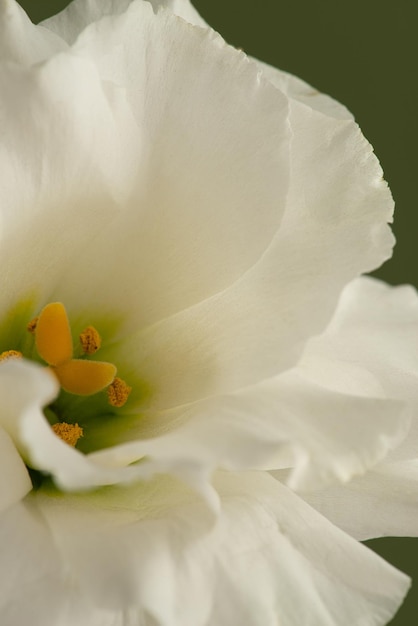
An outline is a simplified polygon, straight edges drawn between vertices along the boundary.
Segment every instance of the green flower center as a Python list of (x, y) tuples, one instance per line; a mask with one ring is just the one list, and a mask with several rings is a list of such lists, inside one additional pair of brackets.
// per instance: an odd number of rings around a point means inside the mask
[[(44, 411), (51, 424), (53, 431), (69, 445), (75, 446), (84, 433), (82, 428), (74, 418), (77, 413), (82, 417), (85, 411), (80, 410), (80, 402), (72, 400), (74, 396), (84, 398), (106, 392), (108, 405), (117, 408), (122, 407), (127, 401), (131, 388), (120, 378), (116, 376), (117, 368), (113, 363), (87, 359), (101, 348), (101, 338), (98, 332), (93, 326), (89, 326), (80, 333), (77, 358), (74, 358), (73, 338), (67, 313), (63, 304), (58, 301), (45, 306), (37, 317), (27, 323), (27, 329), (34, 339), (31, 350), (20, 351), (13, 349), (0, 353), (0, 362), (25, 356), (29, 358), (40, 357), (57, 379), (62, 390), (56, 401)], [(97, 408), (102, 412), (103, 398), (99, 398)]]

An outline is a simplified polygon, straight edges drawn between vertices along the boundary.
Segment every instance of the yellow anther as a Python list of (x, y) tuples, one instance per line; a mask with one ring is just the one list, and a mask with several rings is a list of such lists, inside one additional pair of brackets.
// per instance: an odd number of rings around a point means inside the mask
[(115, 407), (122, 407), (126, 402), (132, 389), (131, 387), (127, 385), (125, 381), (118, 377), (117, 376), (109, 386), (107, 390), (109, 404)]
[(52, 425), (52, 429), (57, 436), (70, 446), (75, 447), (78, 441), (83, 435), (83, 429), (77, 424), (70, 424), (63, 422)]
[(18, 359), (23, 357), (22, 353), (20, 351), (14, 350), (9, 350), (2, 352), (0, 355), (0, 361), (5, 361), (13, 359)]
[(65, 362), (71, 359), (73, 354), (73, 349), (71, 332), (66, 310), (62, 303), (58, 302), (49, 304), (45, 306), (38, 318), (35, 334), (36, 347), (39, 354), (49, 365), (56, 366)]
[(113, 364), (105, 362), (81, 360), (73, 359), (51, 369), (56, 375), (63, 389), (70, 393), (78, 395), (91, 395), (97, 393), (105, 388), (113, 381), (116, 374), (116, 368)]
[(84, 354), (91, 355), (98, 351), (101, 346), (101, 338), (97, 330), (92, 326), (88, 326), (80, 335), (79, 337), (82, 348)]
[(32, 334), (34, 334), (35, 333), (39, 317), (40, 316), (37, 316), (31, 320), (27, 325), (27, 330)]

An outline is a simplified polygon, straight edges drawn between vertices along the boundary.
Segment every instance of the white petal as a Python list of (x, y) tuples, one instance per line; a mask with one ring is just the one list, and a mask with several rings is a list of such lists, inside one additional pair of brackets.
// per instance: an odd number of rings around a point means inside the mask
[[(336, 481), (346, 482), (354, 475), (362, 473), (381, 459), (404, 437), (409, 425), (409, 413), (401, 402), (386, 399), (343, 394), (312, 384), (294, 371), (238, 393), (185, 407), (175, 415), (177, 419), (187, 420), (167, 433), (148, 439), (132, 441), (92, 453), (89, 457), (94, 463), (108, 467), (122, 468), (142, 458), (138, 471), (153, 473), (171, 472), (193, 485), (193, 471), (197, 488), (203, 492), (204, 477), (220, 466), (230, 469), (268, 469), (288, 467), (292, 468), (287, 480), (291, 488), (303, 491), (312, 490)], [(128, 437), (134, 439), (135, 429), (128, 431)], [(136, 428), (140, 436), (140, 421)]]
[(362, 476), (353, 478), (347, 485), (334, 486), (317, 492), (303, 495), (305, 500), (335, 524), (357, 539), (362, 540), (385, 536), (409, 536), (416, 537), (418, 533), (417, 525), (418, 511), (418, 459), (413, 461), (393, 463), (380, 463)]
[(255, 60), (264, 75), (272, 84), (290, 97), (301, 102), (311, 108), (319, 111), (331, 117), (338, 119), (353, 119), (353, 116), (346, 107), (326, 94), (323, 94), (307, 83), (298, 77), (258, 60)]
[(284, 218), (272, 243), (261, 259), (228, 289), (149, 328), (132, 339), (132, 366), (146, 378), (154, 394), (153, 407), (159, 409), (171, 407), (218, 393), (227, 392), (273, 375), (290, 366), (296, 361), (307, 336), (321, 331), (335, 307), (341, 288), (360, 272), (370, 270), (390, 255), (393, 239), (386, 222), (390, 219), (393, 204), (378, 163), (354, 122), (329, 118), (292, 100), (291, 107), (291, 122), (294, 135), (291, 156), (291, 185)]
[[(119, 201), (130, 193), (132, 179), (136, 176), (138, 160), (132, 150), (137, 153), (137, 127), (131, 115), (122, 91), (102, 84), (91, 63), (80, 60), (76, 56), (63, 54), (31, 70), (4, 64), (0, 69), (1, 100), (0, 123), (4, 130), (0, 152), (1, 191), (0, 234), (2, 243), (0, 257), (3, 279), (1, 313), (2, 323), (11, 324), (5, 317), (8, 312), (13, 321), (16, 316), (15, 305), (30, 300), (32, 317), (50, 298), (53, 288), (60, 282), (63, 271), (71, 261), (120, 210)], [(2, 333), (2, 342), (7, 340), (6, 333)]]
[(167, 10), (182, 18), (191, 24), (207, 28), (207, 24), (199, 14), (192, 4), (190, 0), (148, 0), (152, 5), (155, 10), (160, 10), (162, 9)]
[(26, 503), (21, 503), (0, 514), (0, 546), (2, 558), (0, 572), (0, 621), (3, 626), (18, 626), (26, 624), (34, 626), (137, 626), (139, 622), (128, 622), (129, 610), (118, 614), (92, 605), (85, 597), (75, 581), (69, 578), (68, 569), (52, 540), (50, 531), (38, 511)]
[[(0, 414), (0, 424), (7, 431), (22, 455), (30, 466), (43, 472), (52, 474), (56, 482), (63, 488), (81, 489), (97, 485), (113, 483), (135, 477), (135, 472), (128, 467), (122, 472), (95, 465), (83, 454), (66, 444), (54, 434), (43, 413), (43, 409), (55, 398), (58, 392), (58, 385), (55, 377), (45, 369), (26, 361), (2, 363), (0, 369), (0, 395), (2, 399)], [(17, 474), (16, 479), (16, 500), (24, 495), (24, 489), (28, 487), (22, 475)], [(17, 459), (13, 460), (10, 452), (10, 461), (18, 465)]]
[(416, 523), (418, 495), (418, 414), (417, 393), (418, 365), (418, 299), (415, 289), (407, 286), (393, 288), (372, 278), (361, 278), (348, 285), (344, 291), (333, 319), (324, 334), (309, 341), (300, 364), (305, 376), (332, 389), (367, 387), (364, 382), (366, 378), (375, 380), (380, 387), (382, 395), (410, 402), (412, 421), (406, 437), (377, 464), (362, 476), (353, 478), (347, 485), (331, 487), (305, 497), (308, 501), (330, 519), (359, 539), (388, 535), (417, 535)]
[(111, 16), (120, 14), (125, 12), (133, 0), (75, 0), (68, 5), (64, 10), (42, 22), (42, 26), (58, 35), (70, 44), (74, 42), (82, 31), (90, 24), (100, 20), (106, 16)]
[[(129, 466), (130, 460), (126, 461), (127, 454), (123, 451), (116, 454), (117, 463), (111, 455), (85, 454), (67, 444), (54, 434), (43, 413), (43, 408), (54, 400), (58, 391), (57, 379), (47, 370), (27, 361), (15, 362), (1, 363), (0, 372), (0, 395), (2, 399), (2, 405), (0, 413), (0, 425), (9, 433), (20, 453), (30, 467), (51, 476), (61, 490), (85, 490), (97, 486), (131, 482), (138, 478), (148, 479), (157, 473), (170, 473), (183, 479), (202, 495), (214, 510), (218, 507), (218, 501), (209, 482), (209, 474), (213, 467), (195, 456), (182, 455), (179, 447), (167, 455), (164, 439), (161, 444), (162, 451), (148, 462)], [(17, 459), (13, 459), (10, 452), (9, 462), (14, 463), (20, 473), (16, 475), (15, 484), (9, 485), (11, 493), (4, 489), (11, 503), (24, 496), (29, 486), (24, 468), (20, 467)], [(136, 460), (153, 449), (145, 444), (137, 453)]]
[[(141, 161), (138, 173), (138, 185), (117, 225), (109, 223), (71, 267), (60, 286), (61, 297), (72, 302), (84, 289), (86, 304), (100, 309), (119, 306), (122, 311), (135, 310), (135, 329), (145, 327), (215, 294), (234, 282), (261, 257), (277, 230), (285, 205), (288, 182), (290, 133), (287, 117), (287, 99), (258, 76), (257, 70), (243, 55), (228, 47), (212, 32), (193, 27), (164, 10), (155, 15), (149, 2), (132, 4), (126, 13), (112, 20), (105, 20), (86, 29), (76, 44), (76, 53), (94, 61), (103, 80), (124, 86), (141, 132)], [(85, 267), (94, 268), (99, 280), (91, 281)], [(114, 253), (109, 255), (110, 240)]]
[(133, 487), (124, 493), (113, 490), (88, 496), (55, 497), (39, 492), (30, 502), (45, 518), (71, 578), (79, 582), (82, 602), (86, 597), (104, 610), (120, 611), (128, 606), (142, 610), (162, 626), (229, 626), (235, 622), (249, 626), (272, 626), (276, 624), (316, 626), (376, 626), (386, 624), (402, 600), (408, 585), (408, 579), (385, 563), (371, 551), (350, 539), (268, 475), (244, 473), (235, 475), (224, 473), (217, 476), (215, 482), (222, 499), (222, 511), (215, 523), (199, 502), (194, 500), (175, 483), (159, 482)]
[(39, 26), (34, 26), (24, 11), (15, 0), (3, 0), (0, 4), (0, 57), (2, 62), (9, 61), (26, 65), (31, 65), (47, 59), (55, 53), (59, 52), (67, 47), (61, 38), (47, 30)]
[[(322, 93), (298, 77), (267, 64), (257, 59), (251, 58), (256, 62), (264, 77), (268, 79), (273, 85), (290, 97), (296, 99), (314, 109), (338, 119), (353, 119), (351, 112), (342, 104), (327, 95)], [(189, 0), (148, 0), (156, 8), (162, 8), (167, 9), (194, 25), (209, 28), (209, 26), (198, 13), (191, 4)]]
[[(77, 249), (67, 274), (57, 274), (69, 251), (48, 220), (48, 238), (42, 222), (43, 249), (49, 252), (47, 262), (31, 265), (39, 275), (51, 276), (52, 256), (57, 270), (55, 297), (74, 303), (82, 291), (86, 313), (96, 308), (119, 320), (128, 314), (136, 328), (154, 324), (132, 341), (132, 366), (154, 390), (154, 409), (165, 408), (253, 383), (294, 363), (307, 336), (320, 331), (333, 309), (340, 289), (352, 276), (379, 263), (388, 255), (392, 242), (385, 227), (392, 204), (371, 151), (351, 122), (333, 120), (292, 102), (293, 147), (291, 192), (287, 199), (285, 220), (266, 253), (260, 258), (278, 226), (287, 189), (287, 105), (279, 91), (263, 83), (243, 56), (227, 47), (209, 31), (191, 27), (163, 10), (156, 16), (148, 3), (133, 3), (127, 13), (87, 28), (77, 42), (77, 52), (95, 60), (104, 79), (116, 80), (129, 87), (129, 97), (140, 120), (144, 163), (140, 188), (117, 224), (112, 218), (116, 209), (101, 196), (102, 220), (87, 220), (77, 235)], [(58, 222), (71, 243), (75, 240), (73, 223), (63, 225), (62, 214)], [(185, 313), (156, 325), (156, 320), (186, 307)], [(21, 284), (33, 283), (33, 275), (24, 271)], [(113, 38), (126, 42), (126, 47), (112, 47)], [(176, 125), (165, 114), (166, 110), (175, 111)], [(160, 43), (169, 39), (177, 42), (162, 49)], [(139, 165), (132, 154), (130, 174)], [(159, 54), (149, 54), (157, 41)], [(101, 144), (102, 159), (110, 149)], [(25, 239), (20, 247), (32, 251)], [(116, 254), (109, 255), (109, 239)], [(137, 33), (145, 30), (143, 40), (138, 40)], [(185, 91), (179, 89), (179, 80), (184, 81)], [(327, 174), (326, 185), (317, 185)], [(144, 84), (149, 97), (143, 101)], [(151, 59), (144, 64), (145, 50)], [(27, 225), (33, 239), (33, 225)]]
[(418, 398), (418, 298), (416, 290), (411, 286), (392, 287), (371, 277), (362, 277), (349, 284), (343, 292), (336, 312), (324, 334), (311, 340), (307, 345), (306, 354), (312, 361), (319, 356), (335, 364), (357, 364), (376, 378), (387, 396), (414, 401)]
[[(42, 22), (43, 26), (51, 30), (71, 44), (75, 41), (80, 33), (91, 23), (100, 21), (104, 16), (112, 16), (124, 13), (134, 0), (74, 0), (60, 13)], [(189, 0), (147, 0), (152, 6), (155, 11), (162, 10), (166, 10), (182, 18), (192, 24), (200, 26), (207, 27), (206, 23), (200, 16)]]
[(9, 360), (11, 361), (1, 363), (0, 372), (0, 395), (2, 399), (0, 414), (0, 424), (9, 434), (21, 453), (25, 451), (20, 438), (20, 421), (26, 418), (29, 413), (33, 412), (42, 415), (42, 408), (51, 402), (56, 396), (58, 392), (58, 384), (56, 378), (44, 368), (25, 361)]
[[(0, 425), (0, 511), (6, 509), (20, 500), (31, 490), (32, 484), (27, 470), (12, 440), (6, 431)], [(0, 412), (5, 411), (2, 406)], [(3, 421), (0, 416), (0, 423)]]

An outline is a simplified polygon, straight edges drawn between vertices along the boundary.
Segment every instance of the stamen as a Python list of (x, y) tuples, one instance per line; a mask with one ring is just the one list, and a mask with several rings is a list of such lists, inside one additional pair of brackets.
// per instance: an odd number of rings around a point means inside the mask
[(20, 351), (14, 350), (9, 350), (2, 352), (0, 355), (0, 361), (5, 361), (13, 359), (18, 359), (23, 357), (23, 355)]
[(69, 424), (64, 422), (52, 424), (52, 429), (57, 436), (70, 446), (75, 447), (78, 441), (83, 435), (83, 429), (77, 424)]
[(101, 346), (101, 338), (97, 330), (92, 326), (88, 326), (80, 335), (79, 337), (82, 348), (84, 354), (91, 355), (98, 351)]
[(36, 329), (36, 347), (39, 354), (49, 365), (56, 366), (71, 359), (73, 354), (72, 336), (66, 311), (64, 305), (59, 302), (46, 305), (38, 318)]
[(109, 386), (107, 390), (109, 405), (116, 407), (122, 407), (126, 402), (132, 389), (127, 383), (117, 376)]
[(107, 387), (114, 379), (117, 369), (113, 364), (105, 362), (81, 360), (73, 359), (51, 369), (56, 375), (63, 389), (70, 393), (78, 395), (92, 395), (97, 393)]
[(36, 330), (37, 325), (39, 318), (39, 316), (37, 316), (31, 320), (27, 325), (27, 330), (32, 334), (34, 334)]

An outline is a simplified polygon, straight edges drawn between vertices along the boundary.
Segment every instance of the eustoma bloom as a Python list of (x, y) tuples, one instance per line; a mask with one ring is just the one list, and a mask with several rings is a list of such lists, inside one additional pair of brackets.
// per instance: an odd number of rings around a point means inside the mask
[(417, 496), (418, 435), (413, 411), (416, 401), (418, 301), (412, 288), (394, 289), (362, 275), (390, 257), (393, 240), (388, 226), (394, 205), (372, 149), (345, 108), (288, 75), (250, 59), (228, 45), (202, 21), (187, 0), (76, 0), (61, 14), (35, 27), (13, 0), (0, 0), (1, 151), (0, 156), (0, 462), (0, 623), (4, 626), (274, 626), (373, 626), (388, 623), (407, 591), (409, 580), (355, 540), (371, 536), (414, 533)]

